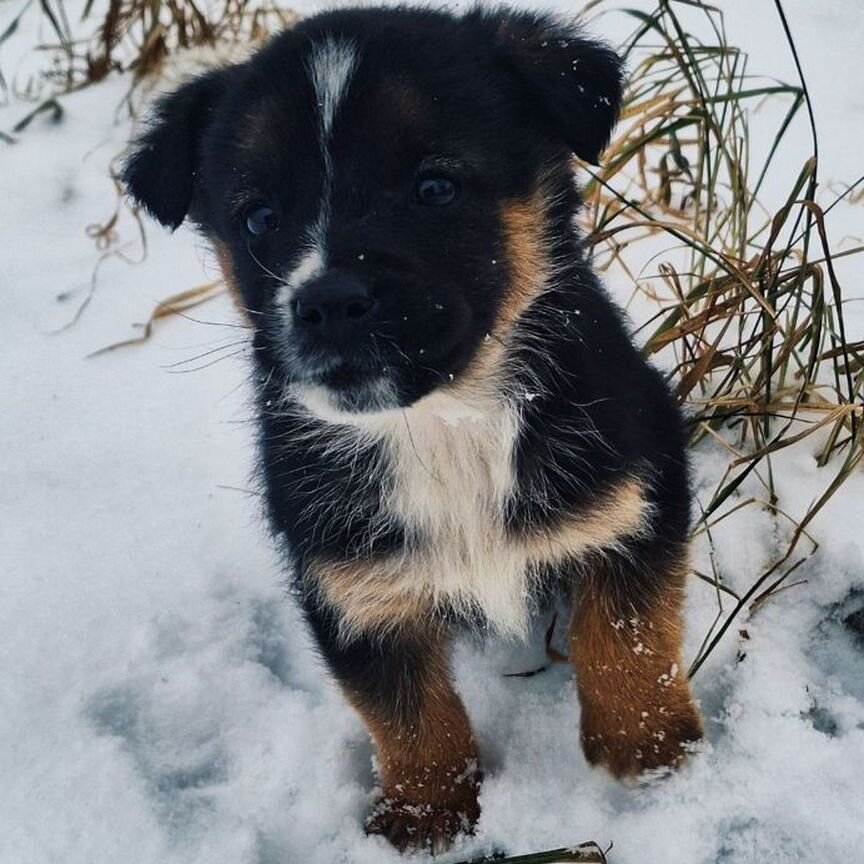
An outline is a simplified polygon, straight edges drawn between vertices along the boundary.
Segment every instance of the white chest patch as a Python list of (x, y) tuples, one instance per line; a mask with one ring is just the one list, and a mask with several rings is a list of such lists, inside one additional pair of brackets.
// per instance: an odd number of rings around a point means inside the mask
[(438, 390), (407, 411), (370, 415), (352, 415), (351, 422), (365, 440), (376, 439), (386, 452), (383, 507), (405, 530), (409, 538), (402, 553), (383, 559), (320, 562), (312, 569), (326, 599), (341, 610), (345, 635), (362, 631), (388, 629), (444, 607), (465, 614), (480, 611), (498, 634), (520, 638), (528, 632), (533, 582), (542, 566), (594, 550), (614, 547), (622, 536), (637, 534), (646, 527), (649, 506), (644, 499), (641, 481), (624, 477), (620, 486), (589, 513), (532, 537), (515, 537), (505, 528), (504, 507), (515, 486), (514, 449), (521, 424), (518, 409), (491, 397), (466, 400)]
[(503, 511), (515, 483), (513, 452), (520, 424), (516, 410), (491, 399), (467, 406), (462, 400), (442, 394), (435, 394), (422, 402), (418, 412), (409, 412), (400, 434), (392, 434), (385, 439), (393, 479), (385, 499), (387, 508), (405, 527), (416, 551), (403, 578), (412, 591), (431, 597), (435, 604), (446, 603), (465, 613), (479, 608), (499, 630), (519, 635), (525, 628), (526, 560), (504, 537)]

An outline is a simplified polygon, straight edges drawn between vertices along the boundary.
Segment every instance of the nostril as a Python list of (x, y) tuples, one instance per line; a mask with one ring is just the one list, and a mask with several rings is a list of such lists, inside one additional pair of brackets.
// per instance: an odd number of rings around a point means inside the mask
[(324, 338), (346, 335), (366, 322), (375, 310), (375, 303), (366, 284), (350, 275), (336, 271), (316, 278), (299, 287), (292, 300), (290, 311), (295, 326)]
[(294, 304), (294, 314), (297, 319), (305, 323), (315, 325), (320, 324), (323, 318), (320, 308), (312, 304), (306, 303), (301, 300), (296, 300)]
[(345, 308), (345, 314), (348, 319), (355, 320), (361, 319), (367, 315), (372, 305), (372, 301), (367, 298), (355, 298), (348, 302)]

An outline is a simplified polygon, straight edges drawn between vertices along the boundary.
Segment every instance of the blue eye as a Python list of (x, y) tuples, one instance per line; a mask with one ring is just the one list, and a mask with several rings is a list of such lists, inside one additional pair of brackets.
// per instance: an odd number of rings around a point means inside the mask
[(447, 178), (441, 177), (428, 177), (420, 180), (417, 184), (415, 191), (416, 197), (419, 203), (427, 205), (440, 206), (452, 203), (458, 197), (458, 188), (455, 182)]
[(243, 213), (243, 221), (247, 231), (252, 235), (259, 236), (276, 231), (279, 226), (279, 216), (271, 207), (257, 203), (248, 206)]

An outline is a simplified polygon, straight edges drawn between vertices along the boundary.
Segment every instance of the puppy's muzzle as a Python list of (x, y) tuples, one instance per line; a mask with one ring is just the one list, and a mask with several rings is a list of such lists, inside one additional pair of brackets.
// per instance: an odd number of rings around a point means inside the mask
[(321, 346), (336, 349), (350, 348), (362, 336), (368, 334), (375, 304), (368, 287), (362, 280), (352, 274), (334, 271), (322, 275), (308, 282), (300, 288), (294, 296), (291, 311), (295, 331)]

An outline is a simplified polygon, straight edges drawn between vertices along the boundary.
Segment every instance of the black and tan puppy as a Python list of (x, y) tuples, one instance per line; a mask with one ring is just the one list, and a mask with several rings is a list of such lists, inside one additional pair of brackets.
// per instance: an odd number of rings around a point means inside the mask
[(342, 10), (319, 15), (276, 37), (247, 63), (207, 73), (162, 101), (124, 169), (130, 194), (172, 229), (190, 217), (213, 243), (238, 303), (253, 326), (262, 472), (272, 524), (285, 550), (310, 627), (333, 674), (368, 725), (378, 747), (385, 796), (368, 825), (400, 846), (440, 846), (478, 819), (479, 752), (448, 668), (448, 639), (460, 627), (519, 637), (540, 605), (563, 594), (575, 600), (570, 639), (581, 704), (585, 756), (621, 777), (678, 762), (701, 728), (681, 663), (681, 607), (687, 563), (689, 495), (681, 418), (660, 376), (643, 361), (590, 268), (573, 222), (580, 203), (570, 159), (596, 160), (608, 140), (621, 100), (621, 64), (613, 52), (557, 19), (500, 8), (461, 15), (403, 8)]

